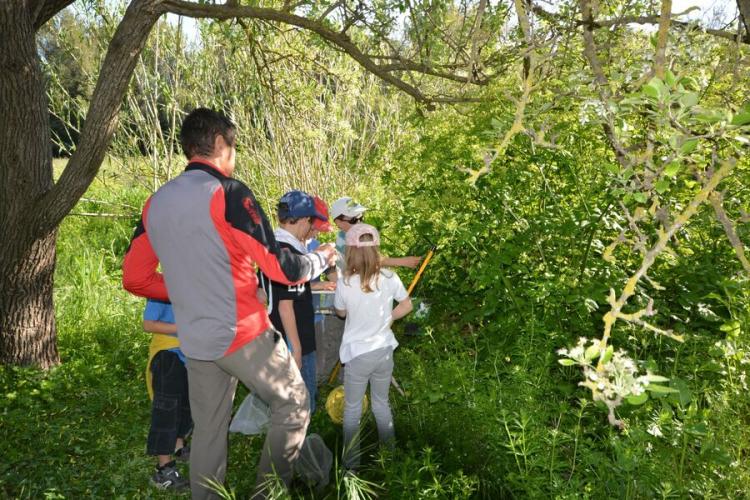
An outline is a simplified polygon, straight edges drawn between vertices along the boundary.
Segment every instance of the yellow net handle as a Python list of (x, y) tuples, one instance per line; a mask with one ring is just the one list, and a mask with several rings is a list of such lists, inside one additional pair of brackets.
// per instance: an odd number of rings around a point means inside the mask
[(418, 271), (414, 277), (407, 291), (410, 296), (413, 290), (420, 279), (426, 267), (434, 254), (434, 248), (431, 248), (428, 252)]

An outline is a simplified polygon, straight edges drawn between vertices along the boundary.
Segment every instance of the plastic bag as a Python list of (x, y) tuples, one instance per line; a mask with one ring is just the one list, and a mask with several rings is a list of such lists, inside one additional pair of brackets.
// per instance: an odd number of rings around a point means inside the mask
[(327, 447), (321, 437), (316, 434), (310, 434), (305, 438), (298, 460), (295, 462), (294, 469), (297, 475), (310, 487), (322, 488), (329, 484), (330, 474), (333, 462), (333, 454)]
[(240, 406), (232, 420), (229, 429), (230, 432), (237, 432), (250, 435), (257, 434), (262, 434), (266, 432), (270, 424), (270, 419), (271, 411), (268, 405), (253, 393), (249, 393)]

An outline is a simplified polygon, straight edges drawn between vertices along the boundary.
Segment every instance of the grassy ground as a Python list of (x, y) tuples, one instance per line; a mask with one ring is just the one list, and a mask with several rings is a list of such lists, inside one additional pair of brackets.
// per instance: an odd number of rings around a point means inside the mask
[[(521, 316), (509, 308), (468, 327), (433, 303), (433, 316), (422, 325), (423, 336), (400, 336), (395, 375), (405, 390), (405, 396), (391, 392), (399, 446), (391, 453), (376, 448), (373, 422), (366, 423), (365, 442), (371, 445), (361, 477), (373, 483), (380, 498), (684, 498), (688, 497), (739, 498), (750, 488), (750, 475), (746, 459), (749, 441), (744, 357), (720, 352), (707, 353), (708, 345), (694, 343), (675, 349), (665, 346), (663, 358), (673, 359), (673, 375), (689, 381), (690, 392), (654, 400), (641, 407), (621, 409), (629, 428), (621, 434), (606, 425), (605, 412), (586, 400), (586, 393), (577, 387), (578, 372), (558, 366), (554, 350), (580, 334), (563, 326), (559, 307), (536, 308)], [(128, 242), (146, 191), (136, 185), (123, 188), (117, 179), (104, 178), (95, 184), (82, 202), (74, 213), (117, 213), (125, 217), (70, 216), (59, 233), (56, 302), (62, 365), (46, 374), (30, 369), (0, 367), (0, 496), (24, 498), (163, 498), (148, 483), (154, 460), (144, 455), (150, 412), (143, 379), (149, 336), (140, 330), (143, 302), (120, 289), (120, 261)], [(227, 485), (242, 499), (251, 491), (260, 444), (258, 437), (231, 435)], [(296, 497), (356, 498), (337, 468), (327, 489), (314, 493), (299, 485), (291, 493)], [(337, 457), (341, 454), (341, 429), (318, 411), (309, 428), (322, 436)], [(237, 406), (246, 392), (241, 388), (236, 399)], [(747, 348), (738, 338), (735, 351)]]

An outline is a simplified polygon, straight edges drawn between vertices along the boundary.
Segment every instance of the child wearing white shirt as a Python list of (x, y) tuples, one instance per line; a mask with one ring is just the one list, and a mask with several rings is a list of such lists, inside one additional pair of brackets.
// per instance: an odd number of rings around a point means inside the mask
[[(359, 465), (359, 430), (363, 399), (369, 381), (371, 401), (381, 443), (390, 443), (394, 436), (394, 427), (388, 397), (393, 368), (393, 351), (399, 345), (391, 329), (392, 322), (408, 314), (412, 309), (411, 301), (403, 284), (396, 273), (387, 269), (382, 269), (379, 251), (379, 234), (373, 226), (361, 223), (353, 226), (346, 234), (345, 269), (337, 284), (334, 304), (337, 314), (346, 318), (343, 338), (339, 353), (341, 362), (346, 364), (344, 383), (345, 399), (343, 428), (345, 449), (344, 466), (355, 470)], [(394, 300), (398, 302), (398, 306), (393, 308)]]

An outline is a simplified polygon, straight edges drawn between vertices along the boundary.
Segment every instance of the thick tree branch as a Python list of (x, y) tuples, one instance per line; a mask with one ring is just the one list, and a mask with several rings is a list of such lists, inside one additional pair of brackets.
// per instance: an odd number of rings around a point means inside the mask
[(490, 82), (490, 77), (480, 78), (469, 76), (465, 76), (437, 70), (427, 64), (419, 63), (395, 57), (399, 62), (386, 65), (379, 65), (380, 69), (385, 72), (400, 71), (415, 71), (420, 73), (445, 79), (461, 83), (471, 83), (484, 86)]
[(672, 0), (662, 0), (661, 11), (660, 16), (656, 50), (654, 60), (654, 72), (655, 76), (661, 79), (664, 79), (666, 62), (666, 51), (670, 21), (672, 4)]
[(37, 30), (58, 13), (68, 6), (73, 3), (74, 0), (37, 0), (29, 3), (32, 10), (32, 18), (34, 21), (34, 29)]
[(79, 144), (56, 185), (38, 201), (32, 215), (38, 234), (43, 235), (55, 228), (72, 209), (91, 183), (99, 169), (116, 128), (119, 110), (141, 52), (155, 23), (163, 12), (159, 7), (158, 0), (134, 0), (128, 8), (114, 35), (101, 68), (82, 131)]
[(365, 54), (346, 34), (334, 31), (317, 21), (290, 13), (273, 9), (247, 6), (237, 6), (198, 4), (180, 0), (165, 0), (162, 4), (166, 11), (187, 17), (223, 19), (242, 18), (251, 18), (278, 22), (298, 27), (315, 33), (345, 52), (367, 70), (393, 86), (405, 92), (420, 103), (446, 102), (440, 98), (432, 98), (425, 95), (417, 88), (386, 71)]

